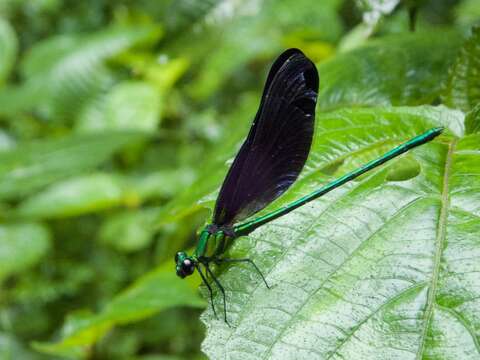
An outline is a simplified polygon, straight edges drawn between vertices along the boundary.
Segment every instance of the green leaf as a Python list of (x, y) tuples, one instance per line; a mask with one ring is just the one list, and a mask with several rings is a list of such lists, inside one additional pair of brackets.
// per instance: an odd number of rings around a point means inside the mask
[(113, 130), (139, 130), (149, 132), (153, 132), (157, 127), (160, 121), (161, 106), (162, 104), (159, 94), (154, 86), (143, 81), (121, 83), (113, 87), (108, 94), (102, 98), (98, 98), (93, 101), (91, 105), (86, 107), (79, 119), (79, 130), (95, 131), (108, 129)]
[(471, 26), (478, 22), (480, 15), (480, 3), (476, 0), (464, 0), (458, 4), (455, 13), (457, 19), (460, 24), (467, 26)]
[(0, 262), (2, 265), (0, 268), (0, 281), (10, 275), (21, 272), (36, 264), (47, 252), (50, 246), (51, 237), (47, 227), (34, 223), (18, 223), (16, 224), (8, 224), (0, 225)]
[(155, 231), (154, 225), (159, 212), (159, 208), (149, 208), (138, 210), (121, 212), (109, 217), (102, 225), (100, 232), (100, 238), (104, 243), (108, 244), (117, 250), (123, 252), (132, 252), (140, 250), (148, 246), (152, 242)]
[(406, 34), (387, 36), (377, 40), (372, 40), (366, 45), (346, 53), (340, 54), (320, 64), (318, 68), (321, 80), (319, 95), (319, 107), (322, 111), (347, 106), (416, 105), (432, 103), (440, 94), (442, 81), (446, 78), (448, 69), (461, 43), (462, 39), (459, 34), (452, 32), (437, 31), (435, 32)]
[(13, 29), (8, 22), (0, 17), (0, 88), (3, 84), (3, 83), (9, 74), (14, 64), (16, 58), (17, 50), (18, 45), (16, 35)]
[(94, 173), (73, 178), (56, 183), (23, 201), (14, 212), (15, 216), (40, 219), (64, 218), (77, 216), (122, 206), (129, 207), (137, 207), (143, 202), (148, 200), (169, 198), (192, 183), (193, 177), (191, 171), (178, 169), (171, 171), (161, 171), (132, 176), (126, 176), (118, 174), (104, 173)]
[(338, 46), (338, 52), (344, 52), (352, 50), (365, 44), (371, 34), (372, 29), (364, 23), (360, 23), (346, 34), (342, 38)]
[(169, 203), (163, 207), (158, 217), (158, 226), (162, 225), (166, 223), (174, 223), (180, 221), (191, 214), (202, 209), (202, 205), (199, 204), (199, 200), (210, 194), (218, 188), (226, 174), (228, 167), (227, 161), (233, 157), (235, 153), (240, 147), (246, 134), (248, 134), (248, 128), (258, 105), (258, 98), (250, 94), (241, 100), (232, 113), (227, 116), (227, 125), (224, 132), (225, 136), (216, 143), (214, 143), (202, 162), (199, 167), (199, 173), (193, 187), (189, 186)]
[[(249, 256), (259, 266), (272, 288), (267, 290), (256, 273), (247, 265), (226, 267), (218, 275), (227, 292), (227, 311), (232, 328), (214, 318), (209, 308), (203, 316), (208, 331), (202, 350), (213, 360), (233, 354), (258, 359), (290, 359), (307, 358), (330, 359), (433, 359), (448, 358), (469, 359), (478, 358), (480, 290), (478, 275), (480, 268), (480, 198), (478, 194), (480, 183), (480, 134), (462, 137), (463, 113), (442, 107), (422, 107), (419, 113), (416, 108), (350, 109), (319, 115), (317, 131), (310, 157), (301, 178), (270, 210), (286, 204), (308, 193), (350, 169), (359, 160), (372, 159), (399, 143), (435, 125), (446, 125), (451, 128), (434, 141), (412, 151), (409, 156), (420, 164), (420, 172), (415, 177), (388, 179), (403, 159), (398, 159), (271, 223), (261, 227), (247, 237), (235, 241), (227, 256), (234, 258)], [(215, 298), (216, 309), (222, 309), (221, 297), (217, 291)]]
[(174, 33), (191, 28), (200, 23), (204, 22), (206, 17), (223, 1), (219, 0), (205, 0), (201, 1), (181, 0), (170, 0), (168, 7), (164, 13), (164, 17), (163, 21), (165, 22), (168, 33)]
[(142, 66), (134, 69), (144, 74), (146, 80), (147, 80), (153, 84), (163, 96), (167, 96), (177, 81), (182, 77), (189, 66), (189, 62), (185, 58), (165, 59), (161, 56), (154, 59), (156, 61), (148, 62)]
[(29, 360), (40, 360), (45, 359), (45, 357), (27, 349), (22, 345), (22, 343), (11, 334), (4, 332), (0, 332), (0, 358), (3, 360), (12, 360), (16, 359)]
[(112, 156), (113, 153), (128, 144), (144, 138), (143, 134), (136, 132), (107, 132), (97, 134), (68, 136), (57, 140), (45, 140), (23, 144), (19, 144), (15, 149), (0, 152), (0, 199), (14, 199), (28, 194), (54, 182), (96, 167)]
[(26, 79), (42, 75), (46, 69), (51, 69), (55, 67), (59, 60), (75, 50), (79, 40), (76, 36), (72, 36), (72, 34), (63, 34), (48, 38), (35, 44), (28, 51), (23, 58), (20, 64), (20, 70), (24, 78)]
[(88, 352), (90, 346), (109, 331), (113, 326), (125, 324), (143, 319), (163, 310), (177, 306), (204, 307), (205, 303), (198, 295), (196, 291), (199, 282), (193, 278), (180, 281), (172, 269), (170, 264), (151, 271), (140, 278), (132, 285), (113, 299), (97, 314), (78, 314), (68, 319), (64, 327), (61, 338), (57, 343), (34, 343), (35, 349), (53, 355), (61, 355), (71, 357), (77, 357)]
[(15, 147), (15, 141), (6, 131), (0, 130), (0, 152), (5, 151), (11, 149)]
[(162, 170), (150, 173), (139, 174), (130, 178), (131, 187), (137, 193), (139, 198), (144, 199), (169, 198), (186, 189), (190, 186), (195, 178), (194, 172), (189, 168), (178, 168), (173, 170)]
[(21, 204), (16, 214), (23, 217), (58, 218), (76, 216), (85, 213), (107, 209), (120, 205), (124, 202), (124, 183), (121, 179), (109, 174), (92, 174), (64, 181), (53, 185), (41, 192), (29, 198)]
[(339, 37), (341, 30), (341, 23), (336, 11), (340, 4), (338, 0), (327, 0), (320, 2), (313, 0), (298, 0), (293, 7), (289, 1), (281, 0), (269, 0), (259, 3), (257, 12), (248, 10), (248, 8), (237, 5), (237, 12), (232, 11), (233, 19), (224, 16), (222, 11), (218, 10), (218, 19), (214, 17), (211, 21), (213, 25), (209, 28), (213, 33), (209, 36), (215, 39), (221, 34), (221, 39), (210, 44), (211, 50), (205, 58), (205, 62), (199, 67), (198, 76), (191, 91), (193, 95), (201, 99), (207, 98), (220, 88), (232, 76), (243, 66), (254, 59), (263, 57), (267, 54), (272, 58), (284, 49), (287, 35), (295, 41), (288, 41), (288, 46), (299, 47), (303, 37), (314, 38), (332, 42)]
[[(159, 215), (159, 225), (165, 223), (176, 222), (207, 205), (213, 205), (218, 190), (227, 172), (233, 158), (238, 150), (248, 132), (248, 121), (257, 104), (250, 101), (257, 101), (252, 98), (247, 100), (231, 117), (229, 122), (232, 126), (225, 132), (232, 135), (212, 149), (212, 153), (206, 157), (208, 161), (203, 163), (196, 182), (162, 209)], [(384, 108), (366, 108), (344, 109), (338, 112), (339, 116), (333, 122), (332, 126), (341, 128), (350, 126), (350, 118), (354, 116), (363, 116), (367, 125), (364, 130), (367, 134), (373, 126), (367, 122), (379, 118), (388, 118), (388, 124), (400, 129), (418, 123), (426, 123), (433, 127), (440, 123), (451, 128), (454, 133), (458, 135), (463, 133), (464, 114), (460, 111), (450, 110), (444, 107), (421, 106), (416, 108), (412, 107)], [(342, 159), (343, 167), (336, 166), (335, 161), (330, 164), (338, 170), (344, 170), (348, 171), (363, 164)], [(329, 114), (318, 113), (316, 121), (318, 127), (327, 121)], [(382, 149), (374, 149), (373, 155), (381, 156), (381, 150), (387, 151), (392, 143), (386, 143)], [(418, 127), (417, 132), (411, 132), (412, 137), (422, 131), (423, 127)], [(339, 144), (350, 142), (350, 137), (345, 137)], [(307, 174), (306, 168), (302, 174)]]
[(47, 100), (48, 96), (43, 90), (41, 82), (31, 81), (21, 85), (10, 85), (0, 89), (0, 115), (11, 117), (12, 119), (21, 112), (32, 109), (37, 105)]
[(465, 43), (451, 68), (442, 97), (445, 104), (451, 107), (460, 109), (466, 112), (472, 109), (476, 104), (480, 103), (480, 84), (479, 80), (480, 68), (480, 26), (477, 26), (472, 29), (472, 35)]
[(467, 113), (465, 121), (465, 132), (468, 134), (475, 133), (480, 131), (480, 103), (478, 103), (471, 111)]
[[(61, 35), (49, 38), (31, 48), (28, 55), (23, 60), (21, 66), (24, 74), (27, 78), (41, 76), (46, 70), (55, 72), (59, 75), (87, 75), (89, 68), (106, 60), (134, 46), (154, 43), (161, 35), (161, 30), (158, 26), (146, 25), (141, 26), (121, 27), (119, 26), (107, 28), (95, 33), (80, 35)], [(65, 81), (68, 79), (61, 79)]]
[[(8, 102), (2, 98), (8, 97), (8, 93), (0, 93), (0, 104), (4, 104), (8, 108), (1, 111), (7, 113), (22, 110), (26, 111), (34, 107), (41, 109), (47, 116), (59, 117), (71, 121), (84, 105), (107, 89), (113, 83), (113, 77), (105, 62), (110, 59), (133, 47), (153, 43), (161, 36), (161, 30), (156, 26), (137, 26), (135, 27), (112, 27), (98, 32), (85, 35), (62, 35), (58, 37), (49, 38), (33, 47), (23, 61), (21, 66), (26, 78), (26, 82), (16, 89), (18, 97), (12, 105), (13, 109), (9, 109)], [(26, 90), (21, 89), (26, 86)], [(22, 98), (22, 93), (26, 98)]]

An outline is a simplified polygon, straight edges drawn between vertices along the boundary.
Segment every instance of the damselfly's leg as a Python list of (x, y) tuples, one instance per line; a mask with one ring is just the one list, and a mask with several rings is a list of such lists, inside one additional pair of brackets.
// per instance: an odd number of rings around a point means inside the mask
[(270, 287), (267, 282), (264, 276), (258, 267), (254, 262), (254, 261), (248, 258), (233, 259), (223, 258), (218, 258), (213, 261), (217, 264), (226, 263), (236, 263), (245, 262), (251, 264), (257, 272), (261, 277), (267, 288), (270, 289)]
[(223, 297), (224, 313), (224, 317), (225, 323), (230, 326), (230, 325), (227, 320), (226, 303), (226, 298), (225, 291), (223, 287), (219, 281), (215, 276), (210, 269), (208, 264), (204, 264), (205, 268), (207, 272), (216, 284), (222, 293)]
[(207, 288), (209, 292), (210, 296), (210, 300), (214, 315), (217, 320), (218, 318), (213, 300), (213, 292), (211, 287), (208, 282), (199, 265), (196, 265), (197, 270), (201, 277), (203, 282)]

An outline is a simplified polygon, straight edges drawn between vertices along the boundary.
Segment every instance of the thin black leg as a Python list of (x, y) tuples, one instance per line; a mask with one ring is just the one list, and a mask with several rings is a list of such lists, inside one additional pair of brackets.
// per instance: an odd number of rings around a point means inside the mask
[(224, 318), (225, 322), (229, 327), (230, 325), (227, 320), (226, 303), (226, 298), (225, 291), (223, 287), (219, 281), (211, 271), (208, 264), (204, 264), (205, 268), (207, 272), (211, 277), (218, 287), (222, 293), (223, 297), (224, 313)]
[(216, 319), (218, 319), (218, 315), (217, 315), (213, 299), (213, 292), (211, 287), (208, 282), (199, 265), (196, 266), (196, 267), (201, 277), (203, 282), (207, 288), (209, 292), (210, 296), (210, 300), (213, 311), (214, 314)]
[(243, 262), (247, 262), (252, 265), (257, 272), (261, 277), (267, 288), (270, 289), (270, 287), (267, 282), (264, 276), (258, 267), (254, 262), (254, 261), (248, 258), (234, 259), (223, 258), (219, 258), (214, 261), (217, 263), (223, 263), (221, 262), (228, 263)]

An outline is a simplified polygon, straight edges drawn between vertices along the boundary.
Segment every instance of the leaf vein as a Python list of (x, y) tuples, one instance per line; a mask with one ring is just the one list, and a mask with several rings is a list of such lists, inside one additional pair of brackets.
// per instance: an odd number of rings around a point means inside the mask
[(425, 313), (425, 322), (423, 331), (421, 335), (420, 344), (416, 358), (419, 360), (423, 357), (425, 347), (425, 343), (432, 318), (435, 300), (437, 283), (439, 277), (442, 252), (443, 247), (446, 237), (446, 229), (449, 207), (449, 180), (452, 169), (453, 156), (455, 149), (457, 140), (455, 138), (449, 145), (445, 163), (443, 183), (442, 187), (441, 206), (438, 225), (437, 229), (436, 246), (434, 257), (434, 266), (430, 283)]

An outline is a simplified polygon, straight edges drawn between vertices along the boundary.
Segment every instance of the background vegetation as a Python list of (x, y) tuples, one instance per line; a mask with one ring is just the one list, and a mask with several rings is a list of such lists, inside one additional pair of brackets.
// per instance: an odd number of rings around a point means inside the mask
[[(198, 0), (132, 1), (0, 0), (0, 359), (86, 358), (95, 359), (160, 359), (205, 358), (200, 349), (213, 358), (376, 358), (474, 359), (480, 356), (479, 280), (480, 248), (479, 148), (480, 110), (480, 37), (478, 0), (320, 0)], [(253, 234), (232, 249), (233, 256), (248, 253), (264, 268), (275, 288), (270, 292), (258, 287), (256, 275), (243, 268), (217, 269), (229, 292), (229, 316), (234, 326), (230, 329), (207, 310), (203, 316), (208, 332), (198, 318), (207, 305), (196, 277), (181, 281), (174, 276), (173, 253), (195, 245), (195, 233), (208, 219), (219, 185), (254, 116), (266, 73), (273, 59), (286, 47), (299, 47), (318, 64), (321, 79), (316, 137), (309, 163), (296, 186), (275, 207), (374, 157), (399, 142), (434, 126), (447, 126), (446, 134), (435, 142), (331, 196)], [(416, 32), (410, 32), (409, 15), (416, 11)]]

